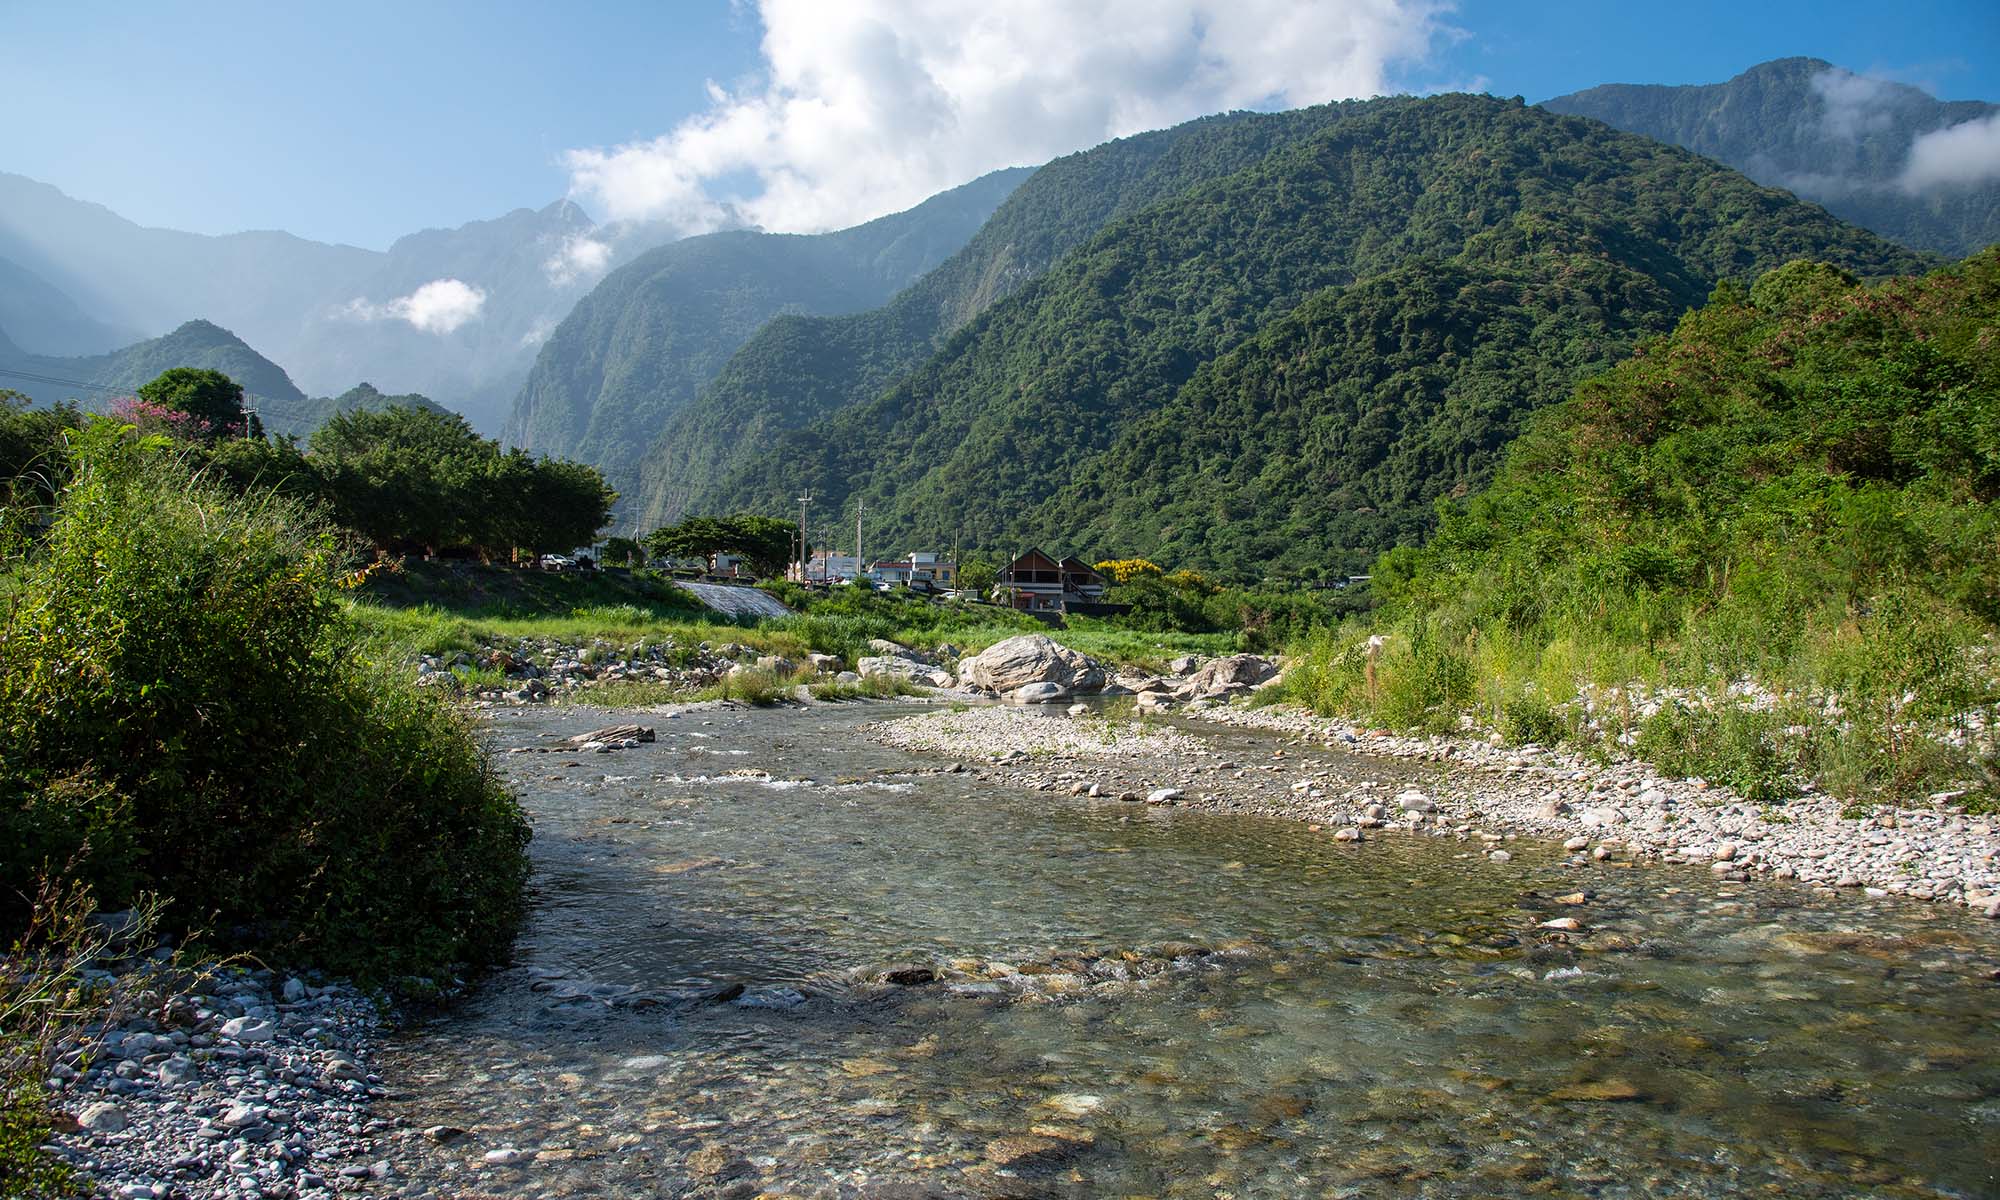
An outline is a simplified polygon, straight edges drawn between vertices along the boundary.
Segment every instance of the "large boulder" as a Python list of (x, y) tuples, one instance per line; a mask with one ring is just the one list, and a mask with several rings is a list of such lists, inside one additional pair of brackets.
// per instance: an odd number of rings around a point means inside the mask
[(967, 685), (993, 693), (1010, 693), (1031, 684), (1052, 683), (1071, 693), (1092, 693), (1103, 689), (1107, 676), (1101, 664), (1040, 634), (1027, 634), (1005, 640), (960, 663), (961, 678)]
[(921, 661), (924, 656), (911, 648), (887, 639), (871, 638), (866, 645), (878, 656), (892, 656)]
[(1268, 660), (1254, 655), (1238, 654), (1211, 661), (1201, 667), (1189, 680), (1190, 689), (1195, 696), (1213, 696), (1233, 694), (1254, 688), (1277, 675), (1279, 669)]
[(915, 685), (936, 688), (948, 688), (953, 686), (954, 680), (950, 672), (916, 660), (896, 655), (861, 657), (856, 666), (861, 677), (885, 676), (903, 679)]

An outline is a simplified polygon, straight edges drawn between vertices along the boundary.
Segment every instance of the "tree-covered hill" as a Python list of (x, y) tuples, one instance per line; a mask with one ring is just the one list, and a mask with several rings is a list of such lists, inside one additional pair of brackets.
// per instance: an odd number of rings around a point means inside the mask
[(1924, 259), (1691, 153), (1595, 124), (1488, 97), (1447, 96), (1348, 105), (1322, 130), (1222, 179), (1125, 216), (950, 338), (938, 353), (874, 397), (783, 436), (756, 438), (742, 464), (694, 495), (697, 509), (780, 508), (806, 489), (834, 506), (864, 499), (883, 544), (1055, 542), (1097, 558), (1152, 552), (1234, 576), (1342, 569), (1427, 528), (1434, 497), (1481, 484), (1521, 418), (1700, 302), (1716, 284), (1810, 255), (1871, 276), (1910, 272)]
[(748, 340), (711, 384), (660, 431), (646, 452), (642, 489), (626, 518), (646, 529), (674, 517), (687, 498), (771, 437), (872, 397), (897, 376), (923, 362), (950, 334), (1048, 269), (1053, 263), (1117, 218), (1244, 169), (1336, 121), (1355, 105), (1335, 104), (1281, 113), (1230, 112), (1118, 140), (1047, 163), (1015, 191), (965, 247), (882, 307), (842, 316), (784, 316), (772, 321)]
[(1980, 101), (1941, 101), (1912, 86), (1856, 75), (1816, 58), (1789, 58), (1760, 64), (1721, 84), (1682, 86), (1609, 84), (1549, 100), (1543, 106), (1555, 112), (1596, 118), (1618, 128), (1682, 146), (1735, 167), (1765, 185), (1784, 188), (1821, 204), (1844, 219), (1911, 246), (1957, 257), (2000, 241), (2000, 179), (1950, 183), (1907, 174), (1916, 139), (1965, 122), (1993, 118), (2000, 106)]
[(365, 382), (336, 397), (309, 397), (293, 383), (286, 371), (225, 329), (205, 320), (190, 321), (164, 337), (144, 341), (107, 354), (73, 358), (25, 354), (0, 331), (0, 387), (10, 388), (45, 406), (71, 400), (88, 411), (104, 411), (118, 396), (134, 394), (141, 385), (176, 367), (219, 370), (245, 389), (249, 405), (269, 434), (305, 438), (338, 414), (376, 411), (411, 405), (439, 413), (446, 410), (420, 394), (386, 395)]
[(0, 371), (21, 373), (0, 375), (0, 384), (21, 392), (44, 405), (73, 399), (86, 408), (98, 408), (119, 394), (128, 394), (173, 367), (211, 368), (231, 377), (257, 400), (269, 399), (290, 404), (303, 404), (307, 399), (282, 368), (256, 351), (230, 331), (206, 320), (191, 320), (166, 335), (100, 355), (61, 357), (26, 354), (0, 336)]
[(579, 301), (544, 344), (514, 405), (506, 429), (507, 440), (540, 453), (588, 457), (617, 478), (628, 476), (659, 429), (755, 330), (780, 312), (841, 313), (876, 306), (963, 245), (1028, 172), (1004, 169), (935, 197), (912, 209), (839, 232), (817, 235), (784, 235), (738, 230), (697, 236), (657, 248), (614, 271)]

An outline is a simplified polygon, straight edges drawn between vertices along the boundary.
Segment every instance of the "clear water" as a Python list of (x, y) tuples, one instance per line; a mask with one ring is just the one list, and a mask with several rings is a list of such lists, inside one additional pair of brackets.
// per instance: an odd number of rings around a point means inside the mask
[[(471, 1137), (398, 1167), (414, 1189), (529, 1195), (1064, 1196), (1989, 1196), (2000, 1194), (2000, 930), (1956, 913), (1819, 898), (1799, 887), (1721, 884), (1692, 869), (1570, 869), (1550, 849), (1517, 842), (1512, 864), (1491, 864), (1457, 841), (1392, 836), (1349, 847), (1294, 822), (1095, 802), (1005, 788), (866, 741), (860, 727), (895, 710), (850, 704), (807, 712), (725, 712), (657, 722), (658, 744), (613, 755), (511, 755), (500, 760), (535, 818), (538, 896), (513, 969), (492, 978), (466, 1007), (409, 1033), (385, 1062), (401, 1116), (467, 1128)], [(558, 709), (496, 715), (495, 746), (533, 745), (604, 722), (605, 713)], [(888, 987), (865, 982), (887, 965), (958, 962), (970, 982)], [(1326, 753), (1316, 765), (1393, 782), (1398, 767)], [(542, 1152), (526, 1167), (483, 1166), (483, 1152), (507, 1144)], [(1244, 733), (1212, 733), (1234, 757), (1269, 751)], [(1568, 914), (1589, 927), (1566, 941), (1537, 925)], [(735, 1001), (700, 1003), (699, 993), (739, 983)], [(1554, 899), (1582, 888), (1595, 898), (1574, 908)]]

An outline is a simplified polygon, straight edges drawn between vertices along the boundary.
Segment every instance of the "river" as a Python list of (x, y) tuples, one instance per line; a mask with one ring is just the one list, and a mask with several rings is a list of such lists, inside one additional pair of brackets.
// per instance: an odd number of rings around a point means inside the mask
[[(1992, 925), (1923, 905), (1873, 905), (1780, 884), (1722, 884), (1694, 868), (1567, 867), (1554, 849), (1519, 841), (1501, 864), (1454, 840), (1391, 835), (1350, 846), (1297, 822), (1085, 800), (1012, 789), (866, 740), (864, 726), (896, 715), (888, 704), (844, 704), (801, 710), (710, 710), (657, 719), (658, 743), (612, 754), (512, 754), (498, 759), (535, 824), (535, 901), (512, 968), (485, 981), (465, 1005), (410, 1030), (382, 1056), (396, 1117), (469, 1131), (396, 1168), (412, 1190), (536, 1196), (1593, 1196), (1973, 1197), (2000, 1194), (2000, 952)], [(600, 710), (496, 710), (488, 733), (496, 749), (540, 745), (611, 719)], [(1324, 752), (1333, 769), (1393, 782), (1395, 765)], [(522, 1165), (488, 1164), (488, 1151), (534, 1151)], [(1576, 935), (1542, 927), (1568, 915), (1586, 924)]]

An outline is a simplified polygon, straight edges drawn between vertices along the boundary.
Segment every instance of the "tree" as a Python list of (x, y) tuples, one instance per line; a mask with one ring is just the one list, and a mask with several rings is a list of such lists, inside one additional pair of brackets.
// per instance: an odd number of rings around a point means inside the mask
[(961, 590), (977, 595), (985, 595), (998, 579), (999, 565), (987, 555), (968, 555), (958, 563), (957, 585)]
[(210, 369), (176, 367), (165, 371), (137, 389), (137, 399), (156, 408), (187, 414), (193, 419), (192, 436), (207, 442), (243, 434), (262, 437), (261, 424), (252, 429), (253, 419), (245, 412), (243, 388), (226, 374)]
[(606, 562), (614, 564), (630, 564), (641, 562), (645, 556), (645, 548), (638, 540), (622, 536), (616, 536), (606, 539), (604, 557)]
[(741, 555), (759, 575), (779, 575), (793, 555), (796, 526), (788, 520), (751, 514), (738, 514), (725, 517), (691, 517), (675, 525), (658, 528), (644, 539), (648, 549), (657, 556), (672, 558), (702, 558), (712, 571), (718, 555), (729, 553)]

